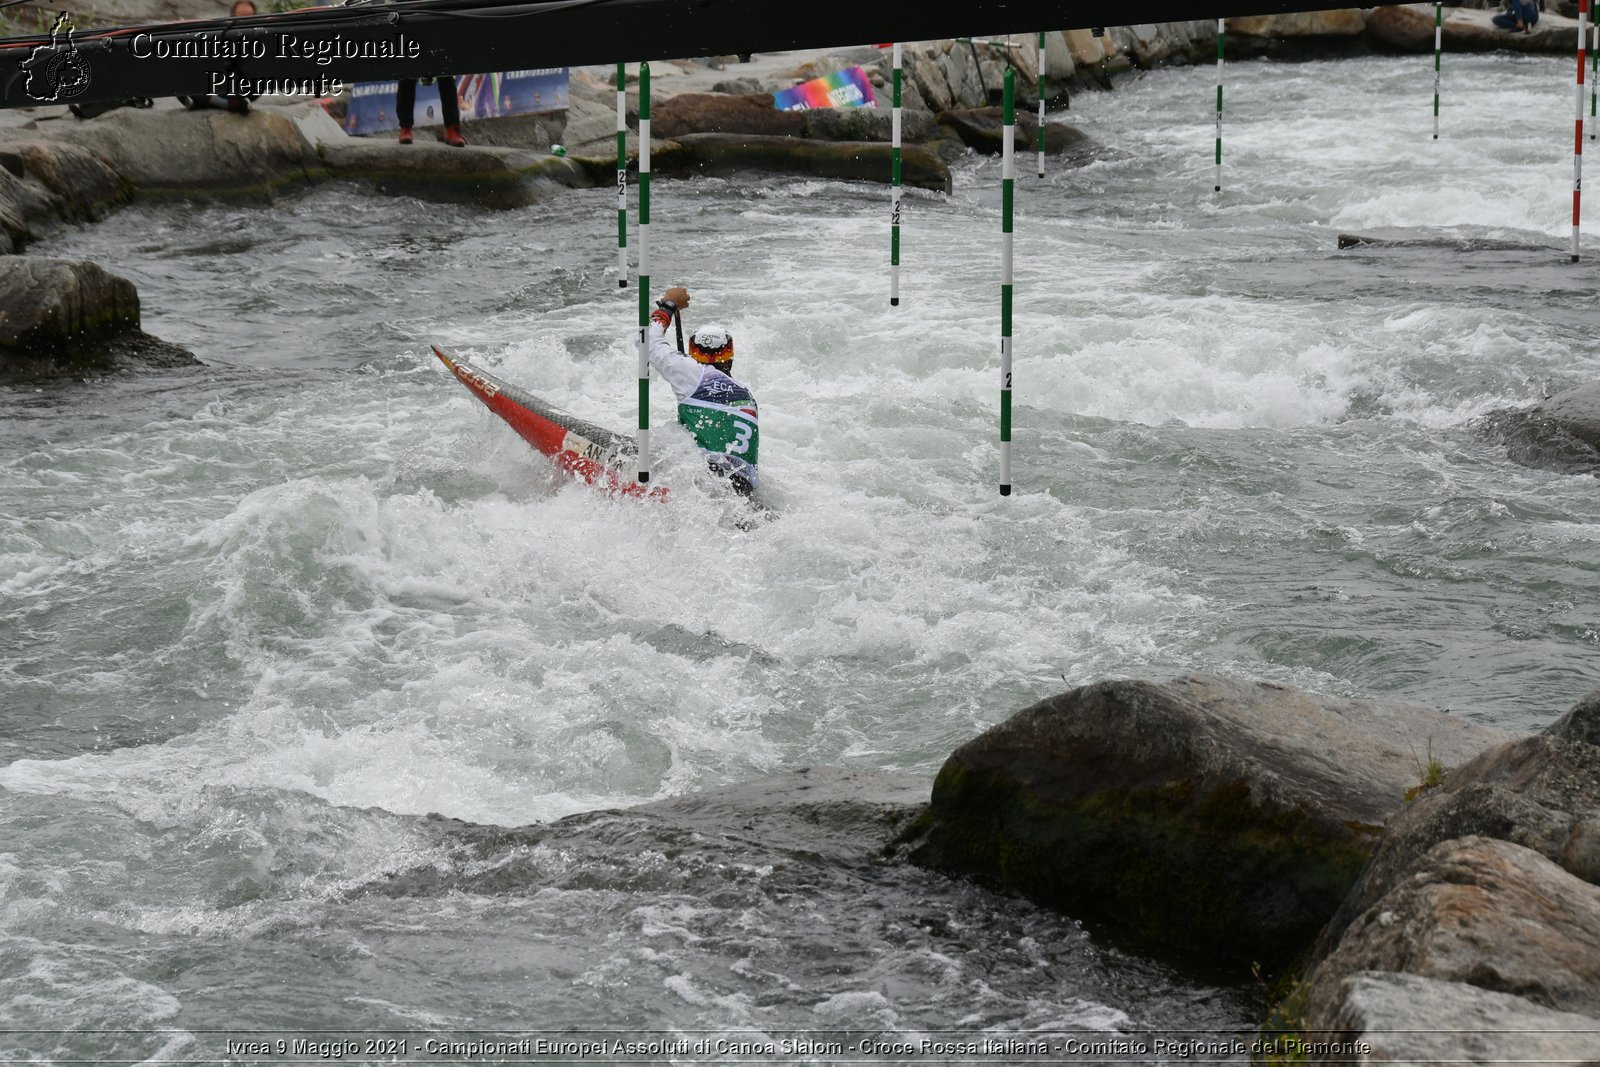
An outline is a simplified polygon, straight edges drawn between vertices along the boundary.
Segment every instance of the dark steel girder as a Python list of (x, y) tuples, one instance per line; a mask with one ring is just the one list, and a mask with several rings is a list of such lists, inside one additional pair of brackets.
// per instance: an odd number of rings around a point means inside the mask
[(541, 3), (495, 0), (407, 0), (402, 2), (308, 9), (246, 18), (197, 21), (110, 30), (0, 40), (0, 108), (74, 102), (83, 103), (218, 92), (219, 78), (314, 87), (330, 80), (357, 81), (775, 51), (868, 43), (1006, 34), (1350, 7), (1349, 0), (1012, 0), (959, 4), (866, 5), (833, 15), (793, 16), (765, 0), (563, 0)]

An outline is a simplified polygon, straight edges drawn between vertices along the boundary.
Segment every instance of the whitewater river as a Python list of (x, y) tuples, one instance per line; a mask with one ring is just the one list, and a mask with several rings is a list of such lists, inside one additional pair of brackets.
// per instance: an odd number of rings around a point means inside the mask
[[(1430, 58), (1232, 67), (1225, 193), (1211, 192), (1212, 70), (1166, 71), (1075, 100), (1069, 117), (1109, 150), (1082, 170), (1018, 168), (1015, 496), (998, 497), (998, 161), (959, 162), (953, 196), (907, 196), (903, 306), (887, 306), (887, 187), (781, 179), (657, 183), (655, 279), (691, 287), (690, 323), (726, 323), (763, 412), (763, 474), (777, 520), (741, 531), (669, 424), (671, 394), (656, 382), (658, 477), (675, 491), (670, 506), (611, 499), (557, 477), (432, 360), (433, 341), (587, 418), (622, 429), (634, 419), (633, 295), (616, 289), (612, 190), (577, 191), (520, 211), (438, 206), (327, 185), (267, 207), (144, 205), (42, 243), (35, 252), (91, 258), (138, 283), (148, 331), (193, 349), (206, 367), (0, 388), (0, 1010), (7, 1053), (82, 1059), (212, 1058), (246, 1031), (708, 1033), (1191, 1030), (1250, 1026), (1259, 995), (1136, 959), (1070, 920), (914, 869), (833, 866), (581, 828), (497, 839), (464, 824), (520, 826), (821, 764), (931, 776), (952, 748), (1032, 701), (1096, 679), (1209, 671), (1416, 701), (1516, 730), (1540, 729), (1600, 681), (1600, 482), (1570, 449), (1520, 439), (1496, 413), (1599, 376), (1600, 235), (1569, 265), (1571, 60), (1447, 57), (1444, 139), (1432, 142)], [(1430, 245), (1337, 251), (1338, 233), (1380, 230)]]

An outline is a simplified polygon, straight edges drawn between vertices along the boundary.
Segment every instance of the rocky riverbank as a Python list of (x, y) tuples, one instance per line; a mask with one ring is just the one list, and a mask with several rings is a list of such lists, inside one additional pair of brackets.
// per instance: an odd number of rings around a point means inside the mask
[(1539, 734), (1515, 739), (1456, 715), (1392, 701), (1325, 697), (1269, 683), (1200, 676), (1166, 681), (1112, 681), (1081, 687), (1019, 712), (953, 752), (932, 784), (895, 776), (817, 769), (616, 812), (579, 815), (551, 826), (506, 830), (462, 827), (461, 835), (493, 851), (512, 841), (538, 842), (624, 821), (642, 833), (688, 832), (737, 856), (752, 845), (841, 869), (906, 862), (974, 880), (1094, 922), (1100, 934), (1212, 974), (1274, 978), (1282, 992), (1263, 1026), (1271, 1062), (1500, 1061), (1527, 1057), (1592, 1061), (1600, 1052), (1600, 691)]
[(1385, 701), (1324, 698), (1274, 685), (1201, 677), (1164, 682), (1107, 682), (1074, 690), (1021, 712), (954, 752), (934, 783), (930, 807), (899, 843), (914, 862), (968, 876), (1093, 919), (1161, 954), (1278, 971), (1285, 993), (1266, 1024), (1282, 1058), (1320, 1063), (1349, 1062), (1352, 1047), (1369, 1046), (1365, 1061), (1513, 1059), (1528, 1051), (1523, 1030), (1548, 1031), (1539, 1047), (1558, 1059), (1600, 1056), (1600, 693), (1592, 695), (1539, 735), (1511, 740), (1455, 716)]

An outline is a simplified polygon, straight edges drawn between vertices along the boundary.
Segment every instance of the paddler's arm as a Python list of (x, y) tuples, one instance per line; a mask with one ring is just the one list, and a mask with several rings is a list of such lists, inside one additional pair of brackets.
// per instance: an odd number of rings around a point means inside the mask
[[(672, 312), (658, 307), (652, 312), (647, 330), (647, 354), (649, 362), (667, 382), (679, 400), (694, 393), (705, 371), (703, 366), (679, 351), (667, 337), (667, 330), (672, 326)], [(668, 289), (668, 298), (682, 291)]]

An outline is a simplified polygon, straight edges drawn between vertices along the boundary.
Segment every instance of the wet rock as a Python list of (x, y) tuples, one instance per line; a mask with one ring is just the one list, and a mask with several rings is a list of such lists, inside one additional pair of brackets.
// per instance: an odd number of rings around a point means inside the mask
[(1600, 695), (1595, 693), (1542, 733), (1496, 745), (1448, 774), (1441, 786), (1416, 799), (1394, 818), (1379, 850), (1321, 937), (1316, 954), (1319, 958), (1332, 952), (1348, 927), (1409, 876), (1424, 856), (1441, 843), (1465, 836), (1496, 838), (1533, 850), (1582, 879), (1600, 884), (1600, 747), (1586, 739), (1600, 729)]
[[(832, 141), (891, 141), (893, 118), (889, 109), (871, 107), (782, 111), (775, 109), (773, 93), (733, 96), (711, 93), (687, 93), (668, 98), (657, 108), (652, 120), (652, 134), (668, 140), (699, 133), (728, 133), (799, 137)], [(910, 144), (933, 139), (939, 134), (932, 115), (926, 112), (902, 109), (902, 140)]]
[(1504, 736), (1428, 709), (1389, 701), (1322, 697), (1266, 683), (1197, 676), (1167, 682), (1125, 681), (1088, 685), (1032, 706), (955, 751), (937, 775), (929, 817), (909, 845), (913, 862), (952, 873), (971, 875), (1075, 914), (1107, 920), (1155, 949), (1239, 964), (1281, 964), (1305, 950), (1343, 899), (1408, 790), (1425, 774), (1426, 752), (1454, 766)]
[(321, 163), (292, 118), (276, 110), (261, 108), (242, 115), (212, 110), (190, 112), (166, 102), (153, 109), (122, 109), (57, 131), (54, 139), (77, 145), (100, 158), (137, 193), (200, 193), (266, 195), (280, 187), (327, 177)]
[[(1366, 1062), (1413, 1063), (1592, 1062), (1600, 1056), (1600, 1018), (1545, 1009), (1522, 997), (1487, 991), (1471, 985), (1408, 974), (1360, 971), (1344, 980), (1327, 1014), (1328, 1030), (1340, 1032), (1338, 1040), (1347, 1045), (1362, 1042), (1372, 1050), (1359, 1057)], [(1358, 1058), (1343, 1050), (1327, 1050), (1307, 1057), (1311, 1064), (1347, 1064)], [(1418, 1020), (1426, 1020), (1426, 1028), (1418, 1028)]]
[[(942, 112), (937, 116), (939, 125), (952, 133), (970, 148), (986, 154), (999, 155), (1003, 150), (1003, 109), (997, 106), (975, 109), (955, 109)], [(1059, 123), (1047, 122), (1045, 126), (1045, 152), (1056, 156), (1065, 153), (1088, 154), (1094, 146), (1089, 137), (1076, 128)], [(1015, 143), (1018, 151), (1034, 151), (1039, 126), (1035, 114), (1020, 110), (1016, 115)]]
[(407, 147), (394, 142), (353, 139), (349, 144), (323, 153), (329, 173), (341, 179), (369, 183), (381, 192), (441, 202), (473, 203), (499, 207), (513, 207), (534, 203), (561, 189), (585, 187), (592, 183), (584, 167), (572, 159), (516, 149), (485, 147), (455, 148), (422, 140)]
[(101, 159), (84, 149), (73, 145), (40, 140), (0, 142), (0, 165), (20, 179), (36, 181), (52, 195), (54, 211), (63, 219), (78, 220), (97, 218), (107, 207), (125, 202), (130, 192), (128, 183)]
[(1227, 49), (1231, 58), (1267, 56), (1298, 59), (1329, 58), (1369, 52), (1373, 46), (1365, 34), (1365, 17), (1359, 8), (1332, 11), (1232, 18), (1227, 20)]
[(662, 100), (654, 109), (651, 122), (653, 135), (665, 139), (675, 139), (683, 135), (701, 133), (730, 133), (802, 136), (805, 124), (805, 112), (776, 110), (772, 93), (732, 96), (714, 93), (683, 93)]
[(831, 859), (880, 859), (894, 839), (926, 809), (929, 784), (925, 778), (837, 768), (819, 767), (763, 778), (756, 781), (697, 792), (628, 809), (633, 812), (655, 816), (709, 834), (732, 835), (757, 841), (770, 848), (808, 851)]
[(1401, 972), (1518, 996), (1547, 1009), (1600, 1016), (1600, 889), (1575, 877), (1532, 850), (1504, 841), (1471, 836), (1438, 844), (1349, 928), (1336, 950), (1313, 969), (1306, 979), (1307, 1030), (1313, 1034), (1335, 1030), (1340, 1014), (1344, 981), (1362, 971)]
[(0, 257), (0, 380), (17, 381), (113, 370), (132, 365), (167, 367), (198, 364), (191, 352), (139, 331), (139, 299), (132, 283), (87, 261), (21, 255)]
[(740, 77), (716, 83), (711, 90), (715, 93), (724, 93), (737, 95), (752, 94), (758, 94), (763, 91), (761, 83), (754, 77)]
[[(1493, 25), (1491, 19), (1495, 11), (1447, 7), (1443, 29), (1443, 46), (1447, 51), (1460, 52), (1507, 50), (1523, 52), (1566, 54), (1573, 53), (1577, 34), (1576, 21), (1548, 11), (1542, 14), (1537, 25), (1528, 33), (1507, 31)], [(1375, 8), (1367, 13), (1367, 35), (1376, 44), (1388, 50), (1422, 53), (1434, 50), (1435, 9), (1433, 4), (1405, 4)]]
[[(821, 178), (886, 182), (891, 180), (891, 147), (885, 143), (827, 142), (791, 137), (712, 133), (687, 135), (653, 147), (652, 166), (656, 173), (673, 176), (704, 174), (726, 175), (745, 171), (813, 176)], [(951, 186), (950, 170), (936, 155), (916, 146), (905, 146), (902, 151), (902, 182), (908, 186), (948, 192)]]
[[(892, 113), (891, 109), (860, 108), (818, 109), (804, 112), (803, 134), (808, 138), (831, 141), (871, 141), (889, 143), (892, 139)], [(934, 141), (940, 134), (934, 115), (926, 111), (902, 106), (902, 140), (906, 145)]]
[(1600, 382), (1594, 382), (1566, 390), (1551, 397), (1533, 409), (1533, 415), (1558, 425), (1567, 432), (1597, 449), (1600, 449)]
[(93, 262), (36, 256), (0, 257), (0, 352), (21, 353), (58, 352), (102, 335), (139, 327), (139, 299), (132, 281), (106, 272)]
[(1313, 12), (1228, 18), (1225, 22), (1227, 34), (1265, 38), (1347, 37), (1361, 36), (1366, 28), (1366, 17), (1360, 8), (1353, 8)]
[[(609, 107), (604, 103), (571, 95), (565, 117), (565, 123), (561, 137), (570, 151), (586, 154), (602, 151), (609, 145), (615, 152), (616, 115), (613, 92), (613, 102)], [(630, 134), (630, 142), (636, 145), (637, 137)]]
[[(730, 863), (777, 866), (805, 872), (802, 884), (813, 887), (820, 870), (846, 871), (890, 862), (888, 847), (926, 808), (928, 785), (926, 778), (819, 766), (617, 810), (585, 812), (548, 823), (513, 828), (479, 825), (433, 816), (429, 821), (448, 830), (454, 841), (479, 856), (503, 857), (543, 846), (580, 859), (565, 861), (556, 876), (541, 871), (537, 884), (594, 888), (619, 857), (626, 860), (624, 878), (637, 878), (639, 854), (657, 852), (677, 857), (705, 857), (689, 867), (714, 871)], [(532, 880), (524, 864), (497, 862), (470, 865), (478, 869), (463, 876), (458, 868), (427, 864), (395, 880), (387, 891), (406, 896), (442, 891), (491, 892), (525, 891)]]

